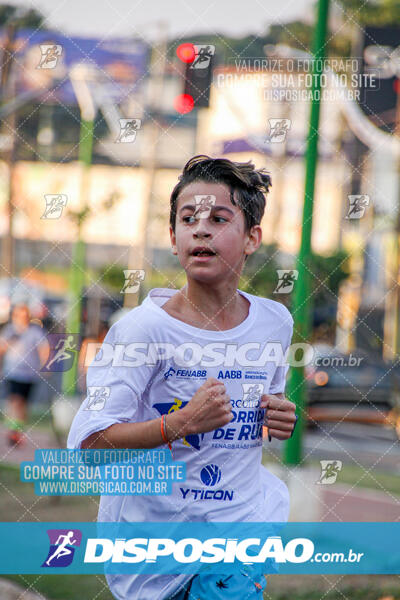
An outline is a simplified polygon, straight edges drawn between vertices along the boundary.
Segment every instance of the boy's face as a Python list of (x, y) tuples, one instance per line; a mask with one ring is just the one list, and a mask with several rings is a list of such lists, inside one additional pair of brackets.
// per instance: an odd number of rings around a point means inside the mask
[[(246, 254), (251, 254), (256, 251), (260, 244), (262, 231), (259, 225), (253, 226), (250, 232), (246, 232), (244, 215), (239, 207), (232, 204), (230, 198), (230, 189), (225, 184), (196, 181), (184, 187), (178, 198), (175, 231), (170, 227), (171, 244), (173, 253), (177, 255), (181, 264), (189, 278), (210, 283), (238, 279), (241, 272)], [(200, 254), (202, 248), (209, 253)]]

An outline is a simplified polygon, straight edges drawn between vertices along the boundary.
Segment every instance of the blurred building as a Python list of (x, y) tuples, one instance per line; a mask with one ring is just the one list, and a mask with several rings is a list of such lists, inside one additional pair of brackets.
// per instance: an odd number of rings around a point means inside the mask
[[(91, 170), (89, 199), (93, 212), (83, 227), (83, 239), (90, 245), (110, 247), (147, 247), (169, 251), (168, 217), (170, 193), (186, 160), (195, 153), (223, 156), (240, 161), (253, 160), (258, 167), (264, 166), (271, 174), (273, 183), (263, 223), (263, 243), (276, 242), (282, 251), (295, 255), (299, 244), (304, 192), (304, 157), (310, 104), (305, 100), (277, 101), (272, 95), (282, 87), (277, 88), (273, 72), (242, 72), (236, 68), (223, 68), (215, 71), (209, 109), (200, 109), (187, 115), (179, 115), (173, 108), (174, 99), (181, 90), (181, 83), (174, 67), (168, 66), (164, 77), (162, 106), (158, 113), (144, 107), (139, 111), (139, 100), (145, 102), (150, 82), (144, 83), (140, 98), (135, 96), (129, 106), (137, 106), (137, 112), (131, 116), (141, 118), (142, 123), (133, 143), (118, 143), (114, 132), (105, 126), (103, 135), (94, 137), (94, 163)], [(14, 232), (17, 240), (61, 245), (73, 242), (76, 236), (75, 226), (68, 216), (68, 209), (79, 209), (80, 166), (76, 161), (66, 162), (19, 160), (15, 166), (16, 210), (14, 218)], [(341, 149), (343, 125), (338, 103), (334, 100), (322, 103), (320, 142), (320, 160), (317, 174), (312, 245), (315, 252), (328, 254), (340, 245), (344, 200), (349, 192), (350, 167)], [(47, 194), (64, 194), (68, 200), (60, 219), (42, 219)], [(291, 123), (283, 142), (270, 141), (271, 128), (268, 119), (287, 120)], [(289, 73), (282, 74), (291, 77), (290, 92), (294, 98), (305, 84)], [(109, 211), (102, 210), (103, 203), (112, 198), (116, 201)], [(157, 122), (156, 143), (152, 145), (151, 128)], [(0, 192), (0, 208), (4, 211), (5, 189)], [(0, 216), (0, 235), (4, 234), (5, 220)], [(155, 167), (151, 174), (147, 167), (150, 161)], [(126, 252), (118, 263), (126, 264)]]

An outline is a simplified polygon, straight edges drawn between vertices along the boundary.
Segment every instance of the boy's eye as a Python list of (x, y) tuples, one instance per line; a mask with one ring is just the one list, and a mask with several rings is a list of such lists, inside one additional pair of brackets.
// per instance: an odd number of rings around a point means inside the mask
[[(196, 221), (197, 219), (198, 218), (194, 216), (196, 215), (187, 215), (182, 217), (182, 221), (185, 223), (192, 223)], [(227, 218), (226, 220), (224, 217), (217, 215), (216, 215), (213, 217), (216, 222), (227, 222)]]

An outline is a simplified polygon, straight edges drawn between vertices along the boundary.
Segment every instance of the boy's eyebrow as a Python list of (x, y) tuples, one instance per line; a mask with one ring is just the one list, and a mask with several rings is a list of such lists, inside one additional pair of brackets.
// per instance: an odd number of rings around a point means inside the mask
[[(223, 205), (214, 205), (211, 210), (214, 211), (220, 210), (224, 210), (234, 215), (234, 211), (230, 209), (230, 208)], [(180, 208), (179, 213), (186, 209), (194, 210), (196, 209), (196, 205), (190, 204), (186, 204)]]

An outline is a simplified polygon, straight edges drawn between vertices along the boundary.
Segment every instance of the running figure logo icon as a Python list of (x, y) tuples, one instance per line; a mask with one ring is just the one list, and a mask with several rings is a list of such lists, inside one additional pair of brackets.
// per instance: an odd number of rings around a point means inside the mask
[(47, 338), (50, 348), (49, 358), (46, 363), (41, 369), (42, 372), (60, 372), (69, 370), (72, 366), (77, 352), (79, 334), (70, 334), (48, 334)]
[(193, 216), (195, 218), (208, 218), (212, 209), (215, 204), (216, 200), (216, 195), (194, 195), (196, 207)]
[(83, 410), (101, 411), (104, 407), (106, 402), (110, 395), (111, 389), (109, 386), (88, 386), (88, 398), (86, 408)]
[(39, 63), (36, 68), (39, 69), (52, 69), (56, 67), (58, 60), (62, 53), (62, 46), (57, 44), (40, 44), (41, 58)]
[(131, 143), (135, 141), (137, 133), (141, 126), (141, 119), (133, 118), (128, 119), (126, 118), (119, 119), (120, 128), (120, 132), (118, 137), (115, 143)]
[(80, 530), (57, 529), (47, 530), (50, 542), (50, 546), (47, 557), (41, 567), (66, 567), (71, 564), (74, 556), (75, 548), (80, 546), (82, 538), (82, 533)]
[(145, 278), (145, 271), (140, 269), (134, 269), (136, 270), (128, 269), (123, 270), (124, 274), (125, 280), (123, 287), (119, 293), (135, 293), (139, 290), (140, 284)]
[(46, 205), (44, 212), (40, 218), (43, 219), (57, 219), (61, 217), (63, 209), (67, 203), (67, 195), (63, 194), (44, 194)]
[(259, 406), (260, 400), (264, 390), (264, 385), (261, 383), (257, 384), (249, 383), (242, 383), (243, 392), (243, 396), (242, 403), (243, 408), (255, 408)]
[(342, 466), (342, 461), (338, 460), (320, 460), (321, 468), (321, 474), (320, 479), (315, 483), (320, 484), (331, 484), (335, 483), (338, 474), (341, 470)]
[(286, 139), (287, 133), (291, 127), (291, 119), (279, 119), (273, 118), (275, 119), (269, 119), (270, 133), (268, 138), (267, 136), (267, 141), (274, 143), (278, 143), (282, 142)]
[(368, 207), (370, 202), (369, 196), (364, 194), (364, 195), (348, 195), (349, 203), (349, 207), (347, 215), (344, 217), (347, 219), (359, 219), (363, 217), (365, 213), (366, 207)]
[(278, 269), (277, 271), (279, 280), (276, 288), (273, 293), (290, 293), (293, 289), (295, 281), (298, 279), (298, 270), (282, 270)]
[(195, 52), (195, 57), (189, 68), (192, 69), (206, 69), (210, 64), (211, 59), (215, 53), (215, 45), (197, 45), (193, 45)]

